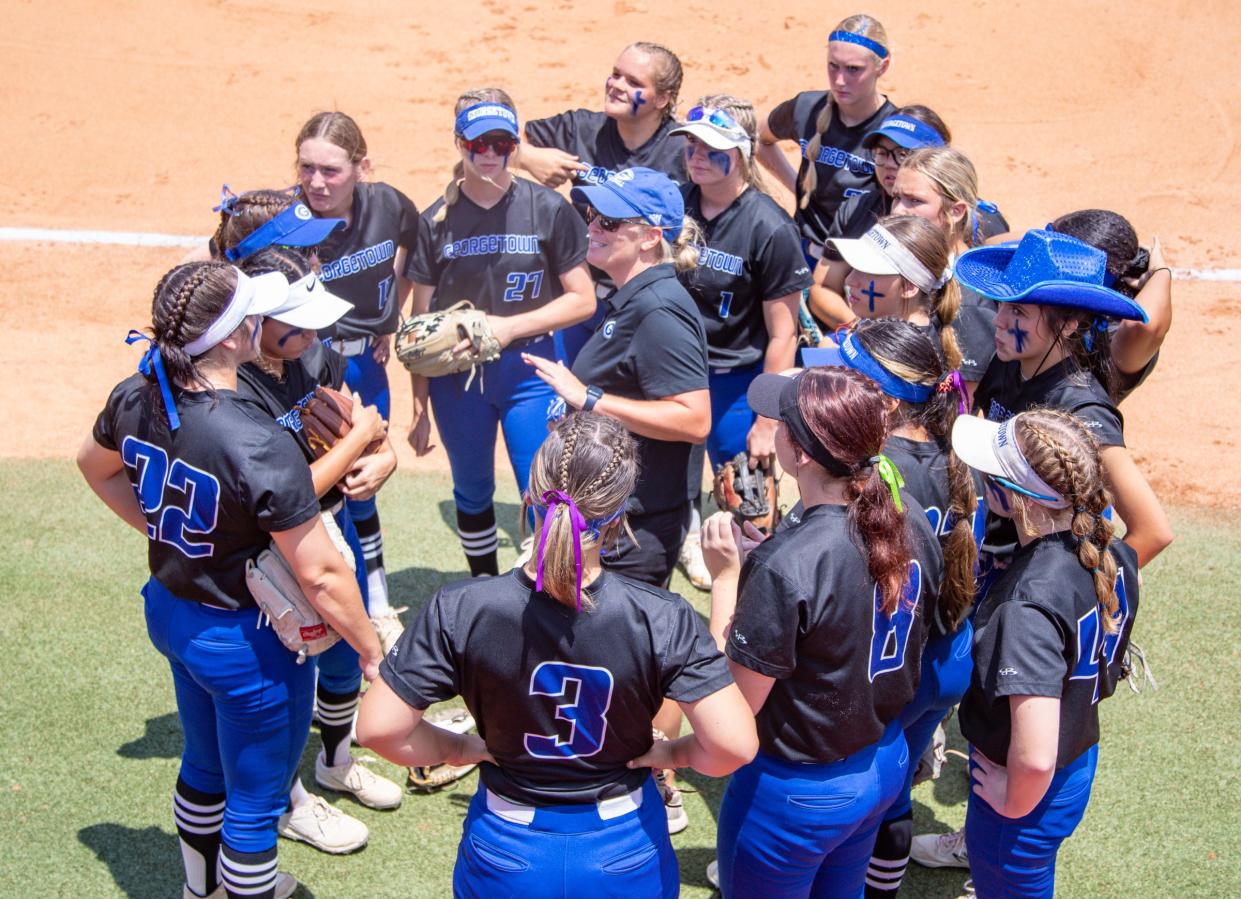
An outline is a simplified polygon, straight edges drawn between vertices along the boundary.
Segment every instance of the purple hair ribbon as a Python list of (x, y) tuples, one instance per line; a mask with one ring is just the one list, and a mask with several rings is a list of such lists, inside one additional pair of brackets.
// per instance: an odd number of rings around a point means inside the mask
[(158, 346), (151, 338), (132, 328), (125, 339), (126, 343), (131, 345), (139, 341), (146, 341), (149, 345), (138, 364), (138, 371), (146, 377), (154, 373), (159, 386), (169, 424), (172, 431), (178, 430), (180, 425), (179, 417), (171, 391), (171, 387)]
[(583, 573), (582, 558), (582, 533), (588, 529), (588, 524), (573, 500), (566, 492), (558, 490), (548, 490), (541, 497), (548, 510), (544, 517), (542, 531), (538, 550), (535, 588), (542, 592), (545, 552), (545, 548), (549, 532), (549, 523), (556, 513), (556, 507), (562, 504), (567, 507), (573, 534), (576, 575), (576, 611), (581, 612), (581, 590)]
[(963, 415), (968, 415), (967, 398), (968, 394), (962, 377), (960, 371), (953, 369), (946, 378), (945, 382), (949, 386), (944, 390), (955, 390), (958, 395), (958, 414)]

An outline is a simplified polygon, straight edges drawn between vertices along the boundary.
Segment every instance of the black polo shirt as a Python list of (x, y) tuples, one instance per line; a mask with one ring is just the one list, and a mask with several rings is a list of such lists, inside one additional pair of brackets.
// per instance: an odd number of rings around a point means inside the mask
[[(705, 331), (695, 303), (677, 279), (673, 264), (661, 264), (646, 270), (617, 290), (605, 303), (603, 320), (577, 356), (571, 371), (585, 384), (596, 386), (605, 393), (637, 400), (652, 400), (708, 388), (708, 370)], [(631, 515), (669, 510), (684, 503), (688, 494), (688, 465), (691, 443), (656, 440), (637, 435), (639, 451), (639, 480), (626, 508)]]

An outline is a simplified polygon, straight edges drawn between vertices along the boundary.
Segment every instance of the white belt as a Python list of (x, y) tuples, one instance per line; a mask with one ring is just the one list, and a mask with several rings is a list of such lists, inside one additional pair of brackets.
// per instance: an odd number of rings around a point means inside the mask
[[(528, 826), (533, 822), (538, 807), (509, 801), (489, 789), (484, 788), (488, 810), (510, 823)], [(633, 812), (639, 809), (643, 802), (642, 788), (640, 787), (628, 793), (597, 801), (596, 805), (600, 820), (610, 820)]]
[(361, 355), (371, 346), (369, 337), (360, 337), (351, 339), (334, 339), (332, 342), (332, 348), (342, 356), (351, 357)]
[(322, 510), (325, 514), (335, 515), (342, 511), (344, 507), (344, 500), (342, 499), (329, 508)]

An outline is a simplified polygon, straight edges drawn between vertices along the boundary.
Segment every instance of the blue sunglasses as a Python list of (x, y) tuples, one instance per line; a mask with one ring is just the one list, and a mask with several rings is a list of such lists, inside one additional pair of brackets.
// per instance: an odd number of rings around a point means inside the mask
[(706, 108), (698, 105), (689, 111), (686, 118), (686, 122), (704, 121), (722, 128), (736, 130), (743, 130), (734, 119), (722, 110)]
[(1000, 476), (988, 474), (984, 474), (984, 478), (990, 481), (998, 484), (1014, 492), (1033, 499), (1044, 502), (1056, 502), (1060, 499), (1057, 497), (1040, 494), (1018, 485), (1010, 480)]

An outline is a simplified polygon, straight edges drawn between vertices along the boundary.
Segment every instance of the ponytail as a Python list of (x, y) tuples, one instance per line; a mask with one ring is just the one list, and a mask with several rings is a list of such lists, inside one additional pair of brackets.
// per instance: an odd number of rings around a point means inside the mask
[(882, 610), (888, 617), (896, 612), (905, 585), (908, 579), (911, 554), (909, 539), (904, 512), (897, 508), (890, 486), (880, 476), (879, 465), (871, 463), (851, 476), (846, 489), (849, 521), (857, 533), (867, 559), (868, 572), (879, 588), (882, 599)]
[(700, 249), (705, 239), (700, 225), (689, 215), (684, 216), (681, 230), (675, 241), (669, 242), (666, 238), (661, 242), (662, 252), (661, 263), (673, 263), (678, 273), (687, 272), (697, 267), (701, 255)]

